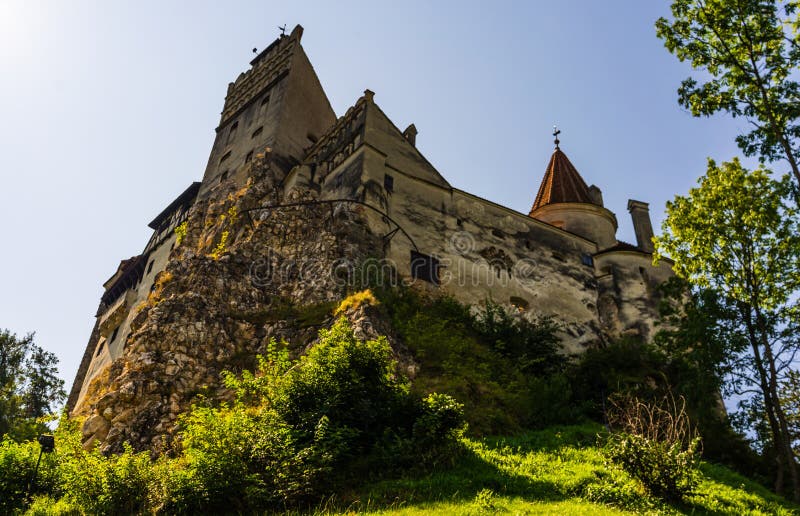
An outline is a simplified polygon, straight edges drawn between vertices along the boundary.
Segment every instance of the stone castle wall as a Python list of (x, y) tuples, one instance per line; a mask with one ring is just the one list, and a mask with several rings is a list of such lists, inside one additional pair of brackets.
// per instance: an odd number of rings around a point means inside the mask
[[(102, 441), (103, 451), (119, 451), (126, 440), (137, 449), (168, 451), (177, 419), (199, 392), (213, 397), (226, 396), (220, 385), (220, 371), (254, 367), (256, 353), (264, 352), (270, 338), (306, 343), (314, 339), (320, 326), (330, 324), (330, 304), (343, 297), (345, 285), (332, 273), (343, 259), (356, 264), (382, 248), (377, 237), (369, 231), (357, 208), (339, 207), (348, 213), (341, 217), (335, 206), (311, 205), (246, 212), (248, 208), (314, 199), (313, 192), (292, 192), (285, 198), (272, 181), (277, 172), (271, 167), (269, 155), (250, 166), (251, 181), (241, 189), (232, 181), (218, 185), (208, 198), (195, 204), (189, 217), (186, 238), (172, 250), (169, 263), (156, 280), (157, 287), (146, 304), (136, 311), (123, 356), (112, 363), (107, 374), (96, 377), (89, 389), (95, 396), (82, 402), (89, 416), (83, 428), (87, 446)], [(319, 318), (299, 318), (297, 311), (317, 305), (327, 308)]]
[[(331, 309), (347, 293), (376, 278), (386, 282), (416, 281), (473, 306), (490, 299), (528, 318), (551, 316), (560, 326), (564, 352), (573, 355), (623, 336), (653, 337), (657, 317), (658, 285), (673, 274), (667, 262), (654, 267), (645, 249), (615, 241), (616, 216), (598, 204), (550, 205), (553, 218), (542, 221), (452, 187), (415, 147), (416, 127), (401, 132), (375, 103), (370, 90), (337, 120), (299, 42), (299, 30), (279, 39), (252, 62), (252, 68), (231, 84), (203, 183), (188, 190), (159, 216), (155, 234), (142, 255), (124, 262), (106, 285), (107, 293), (68, 402), (73, 415), (88, 416), (84, 426), (85, 445), (100, 444), (105, 452), (120, 451), (124, 441), (156, 453), (171, 450), (179, 414), (187, 409), (198, 394), (225, 399), (229, 394), (220, 385), (220, 371), (250, 368), (271, 338), (284, 338), (302, 348), (313, 343), (318, 329), (332, 323)], [(380, 314), (362, 310), (348, 314), (359, 335), (388, 334), (398, 358), (413, 374), (415, 363)], [(185, 219), (186, 227), (180, 242), (174, 228)], [(638, 202), (636, 216), (643, 221), (646, 205)]]

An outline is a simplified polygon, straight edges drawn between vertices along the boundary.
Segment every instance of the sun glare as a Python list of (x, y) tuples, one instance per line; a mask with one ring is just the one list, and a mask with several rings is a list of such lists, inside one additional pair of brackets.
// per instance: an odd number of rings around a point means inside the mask
[(32, 45), (36, 44), (34, 27), (41, 14), (42, 6), (37, 2), (27, 2), (20, 0), (0, 0), (0, 56), (5, 63), (14, 63), (24, 58), (30, 51)]

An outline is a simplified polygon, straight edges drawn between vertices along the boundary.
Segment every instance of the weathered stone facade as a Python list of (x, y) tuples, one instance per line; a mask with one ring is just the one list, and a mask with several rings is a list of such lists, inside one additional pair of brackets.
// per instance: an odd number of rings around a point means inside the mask
[[(556, 148), (529, 216), (453, 188), (415, 148), (416, 126), (400, 131), (378, 107), (370, 90), (337, 120), (300, 43), (302, 28), (278, 39), (251, 62), (251, 69), (230, 84), (217, 135), (202, 183), (195, 183), (150, 224), (155, 234), (141, 255), (123, 262), (106, 286), (95, 326), (70, 395), (69, 410), (87, 418), (83, 431), (87, 446), (101, 442), (104, 450), (115, 451), (127, 440), (139, 449), (169, 450), (177, 418), (197, 394), (225, 397), (218, 380), (221, 370), (252, 367), (255, 354), (264, 350), (270, 338), (284, 338), (302, 346), (312, 344), (318, 329), (332, 323), (331, 309), (348, 291), (366, 282), (365, 275), (385, 281), (415, 281), (434, 291), (447, 292), (466, 303), (477, 304), (487, 299), (516, 308), (523, 316), (552, 315), (561, 325), (565, 353), (576, 353), (625, 334), (652, 337), (657, 299), (654, 287), (672, 274), (668, 264), (652, 266), (649, 239), (652, 235), (646, 203), (630, 202), (638, 240), (636, 246), (616, 241), (616, 216), (603, 206), (599, 187), (588, 187), (561, 150)], [(416, 365), (378, 312), (362, 307), (347, 313), (359, 335), (388, 334), (398, 357), (412, 376)]]

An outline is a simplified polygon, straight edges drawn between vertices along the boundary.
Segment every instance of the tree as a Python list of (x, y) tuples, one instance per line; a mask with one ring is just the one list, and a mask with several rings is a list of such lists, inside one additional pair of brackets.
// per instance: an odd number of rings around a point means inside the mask
[(678, 90), (679, 102), (695, 116), (709, 116), (718, 112), (726, 112), (735, 117), (744, 116), (753, 127), (751, 132), (737, 136), (737, 143), (747, 156), (758, 155), (761, 160), (773, 161), (782, 158), (787, 161), (796, 180), (800, 185), (799, 150), (797, 140), (800, 135), (800, 85), (795, 79), (800, 60), (800, 19), (796, 16), (798, 1), (764, 0), (674, 0), (671, 7), (673, 19), (659, 18), (656, 23), (657, 34), (664, 42), (667, 49), (682, 61), (689, 61), (693, 68), (707, 72), (711, 78), (700, 84), (694, 77), (685, 79)]
[[(751, 173), (735, 159), (718, 167), (713, 160), (709, 160), (707, 173), (686, 197), (678, 196), (667, 204), (667, 217), (663, 224), (663, 235), (656, 239), (657, 257), (668, 256), (675, 260), (674, 271), (696, 287), (707, 289), (719, 296), (732, 310), (733, 319), (726, 326), (747, 343), (735, 361), (729, 375), (734, 392), (760, 396), (772, 443), (778, 458), (776, 490), (783, 491), (783, 474), (788, 472), (795, 498), (800, 499), (800, 482), (785, 411), (779, 395), (779, 386), (797, 350), (798, 311), (797, 296), (800, 291), (800, 225), (797, 221), (797, 210), (786, 202), (792, 189), (789, 175), (776, 181), (763, 166)], [(729, 352), (737, 353), (738, 339), (732, 338)]]
[(6, 330), (0, 330), (0, 438), (7, 435), (19, 440), (29, 438), (46, 429), (39, 419), (53, 412), (54, 408), (67, 397), (63, 388), (64, 382), (57, 375), (57, 357), (52, 353), (44, 350), (33, 342), (33, 334), (20, 338)]

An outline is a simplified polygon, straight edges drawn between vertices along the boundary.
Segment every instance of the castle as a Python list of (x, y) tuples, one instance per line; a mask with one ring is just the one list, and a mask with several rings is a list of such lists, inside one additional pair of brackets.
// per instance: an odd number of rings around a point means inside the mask
[(474, 305), (490, 298), (528, 316), (551, 315), (560, 323), (565, 352), (574, 354), (624, 335), (652, 338), (657, 312), (656, 286), (673, 274), (668, 262), (652, 265), (652, 230), (646, 202), (628, 202), (637, 240), (636, 246), (616, 240), (617, 216), (603, 206), (601, 189), (587, 184), (557, 143), (529, 213), (523, 214), (453, 187), (417, 150), (415, 125), (399, 130), (377, 105), (369, 89), (342, 117), (337, 118), (300, 43), (303, 30), (299, 25), (255, 56), (248, 70), (230, 83), (203, 181), (193, 183), (148, 224), (154, 233), (140, 255), (124, 260), (105, 283), (93, 330), (68, 398), (70, 413), (88, 416), (83, 432), (87, 442), (107, 442), (110, 450), (124, 439), (157, 450), (177, 415), (202, 385), (217, 381), (218, 373), (243, 353), (254, 354), (269, 336), (284, 335), (292, 324), (266, 314), (280, 298), (296, 304), (336, 299), (367, 257), (375, 267), (389, 269), (395, 281), (415, 281)]

